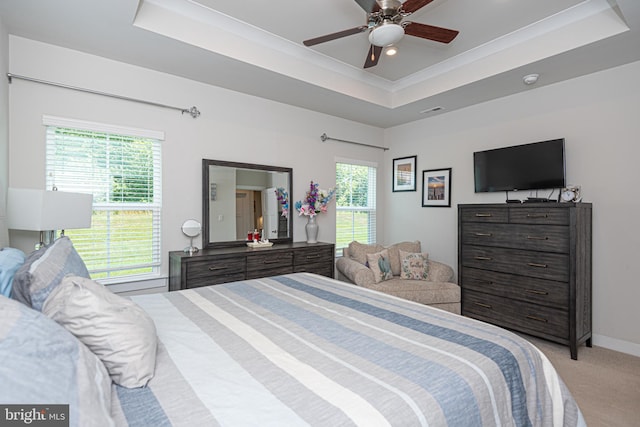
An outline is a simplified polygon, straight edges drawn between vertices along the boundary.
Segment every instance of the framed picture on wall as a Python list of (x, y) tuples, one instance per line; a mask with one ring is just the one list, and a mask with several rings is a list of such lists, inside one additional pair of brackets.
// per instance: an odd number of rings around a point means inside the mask
[(451, 177), (452, 169), (449, 168), (442, 169), (424, 170), (423, 173), (422, 200), (422, 207), (451, 207)]
[(393, 175), (392, 192), (411, 191), (416, 191), (416, 164), (417, 156), (406, 157), (393, 159)]

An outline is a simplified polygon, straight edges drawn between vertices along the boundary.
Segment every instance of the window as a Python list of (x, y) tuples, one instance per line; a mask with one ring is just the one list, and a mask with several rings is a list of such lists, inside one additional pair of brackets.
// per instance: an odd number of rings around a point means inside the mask
[(55, 187), (61, 191), (91, 193), (93, 197), (92, 229), (68, 230), (64, 233), (71, 238), (77, 251), (83, 259), (93, 279), (113, 282), (158, 273), (160, 264), (161, 172), (161, 151), (160, 142), (164, 133), (116, 127), (92, 123), (45, 117), (46, 133), (46, 162), (47, 188)]
[(336, 197), (336, 250), (339, 255), (342, 248), (347, 247), (350, 242), (356, 240), (362, 243), (376, 243), (376, 166), (342, 162), (336, 162), (336, 182), (337, 186)]

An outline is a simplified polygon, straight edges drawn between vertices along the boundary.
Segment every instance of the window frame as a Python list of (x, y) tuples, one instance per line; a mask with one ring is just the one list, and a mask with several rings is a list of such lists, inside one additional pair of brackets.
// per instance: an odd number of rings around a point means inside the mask
[[(46, 151), (45, 158), (46, 180), (46, 188), (58, 187), (62, 191), (92, 192), (86, 189), (82, 190), (69, 185), (74, 178), (65, 182), (59, 178), (57, 184), (55, 174), (50, 170), (57, 167), (53, 163), (56, 155), (49, 151), (56, 142), (50, 137), (51, 128), (59, 128), (93, 132), (104, 135), (106, 141), (112, 136), (120, 139), (141, 139), (148, 140), (151, 144), (153, 186), (151, 188), (153, 196), (151, 202), (129, 202), (97, 201), (94, 196), (93, 206), (95, 219), (96, 212), (107, 212), (146, 211), (151, 215), (150, 220), (151, 225), (148, 250), (149, 261), (133, 265), (120, 265), (102, 268), (93, 268), (89, 270), (92, 275), (107, 276), (94, 279), (102, 284), (112, 284), (160, 278), (162, 261), (162, 150), (161, 146), (164, 139), (164, 132), (141, 129), (51, 116), (43, 116), (43, 124), (45, 128), (45, 141)], [(146, 269), (150, 271), (129, 274), (120, 274), (121, 271)], [(109, 241), (113, 241), (113, 229), (105, 230), (109, 235)], [(109, 257), (110, 250), (108, 244), (104, 253), (106, 261)], [(77, 247), (78, 251), (82, 257), (82, 247)], [(72, 235), (74, 230), (70, 230), (65, 234)], [(108, 152), (107, 142), (105, 143), (105, 153)], [(135, 232), (135, 228), (130, 228), (128, 232)], [(94, 195), (96, 189), (92, 187)]]
[[(347, 246), (339, 246), (339, 238), (338, 234), (339, 226), (337, 216), (339, 212), (367, 212), (369, 216), (367, 229), (368, 233), (368, 243), (376, 243), (377, 235), (378, 199), (377, 195), (378, 191), (378, 170), (379, 168), (377, 163), (353, 159), (339, 158), (335, 158), (336, 170), (336, 176), (337, 172), (338, 164), (344, 164), (354, 166), (366, 167), (372, 169), (376, 175), (373, 178), (369, 176), (367, 190), (373, 197), (369, 196), (367, 201), (373, 200), (373, 206), (350, 206), (346, 207), (338, 205), (337, 196), (336, 200), (336, 257), (341, 257), (342, 253), (341, 249)], [(353, 220), (351, 222), (352, 235), (355, 229)], [(338, 188), (340, 192), (337, 176), (336, 181)], [(375, 187), (371, 190), (371, 184)], [(370, 219), (373, 214), (373, 221)], [(372, 173), (370, 169), (369, 174)]]

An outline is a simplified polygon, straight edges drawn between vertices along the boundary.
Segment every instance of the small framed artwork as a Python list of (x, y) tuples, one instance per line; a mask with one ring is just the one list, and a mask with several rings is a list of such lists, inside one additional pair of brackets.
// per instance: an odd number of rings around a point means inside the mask
[(422, 200), (422, 207), (451, 207), (451, 178), (452, 168), (446, 168), (444, 169), (424, 170), (423, 173)]
[(411, 156), (407, 157), (393, 159), (393, 182), (392, 191), (394, 192), (409, 191), (416, 191), (416, 164), (417, 156)]

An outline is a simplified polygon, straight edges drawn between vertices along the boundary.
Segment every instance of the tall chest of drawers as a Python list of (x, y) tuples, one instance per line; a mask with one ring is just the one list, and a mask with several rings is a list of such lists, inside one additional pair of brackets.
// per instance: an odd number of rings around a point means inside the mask
[(527, 203), (523, 204), (484, 204), (458, 205), (458, 258), (459, 284), (462, 290), (462, 314), (507, 328), (568, 345), (572, 359), (577, 359), (577, 346), (584, 343), (591, 347), (592, 325), (591, 301), (592, 295), (591, 245), (592, 239), (591, 223), (592, 209), (591, 203)]
[(205, 249), (190, 255), (182, 251), (174, 251), (169, 253), (169, 291), (219, 284), (234, 281), (272, 276), (297, 272), (310, 272), (334, 278), (334, 269), (335, 245), (331, 243), (324, 243), (308, 244), (304, 242), (296, 242), (287, 244), (279, 244), (266, 248), (253, 249), (242, 246), (216, 249)]

